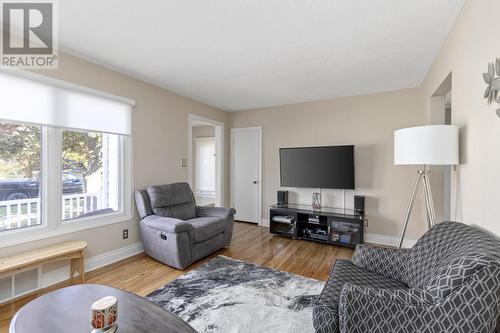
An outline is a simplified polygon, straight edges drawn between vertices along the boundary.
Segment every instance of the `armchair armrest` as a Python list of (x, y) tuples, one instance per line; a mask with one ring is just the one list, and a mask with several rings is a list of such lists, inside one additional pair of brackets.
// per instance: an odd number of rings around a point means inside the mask
[(433, 311), (435, 302), (431, 294), (421, 289), (401, 289), (395, 290), (364, 287), (346, 283), (341, 292), (339, 303), (339, 325), (341, 333), (355, 333), (376, 332), (380, 333), (391, 332), (418, 332), (428, 325), (433, 327), (440, 324), (439, 318), (435, 317)]
[(407, 257), (409, 253), (410, 249), (399, 249), (378, 247), (361, 244), (357, 246), (352, 260), (355, 265), (368, 271), (394, 279), (401, 281), (403, 280), (404, 268), (407, 261)]
[(431, 293), (423, 289), (416, 288), (402, 289), (389, 289), (365, 287), (352, 284), (348, 282), (343, 287), (341, 293), (341, 301), (343, 294), (347, 299), (348, 294), (351, 294), (356, 297), (366, 297), (375, 301), (381, 301), (387, 304), (391, 303), (404, 305), (421, 306), (429, 306), (435, 304), (436, 300)]
[(194, 229), (192, 225), (181, 220), (173, 218), (159, 216), (157, 215), (149, 215), (140, 222), (151, 228), (161, 231), (172, 233), (192, 232)]
[(223, 219), (225, 219), (235, 215), (236, 211), (234, 208), (213, 207), (197, 206), (196, 207), (196, 216), (199, 217), (217, 217)]

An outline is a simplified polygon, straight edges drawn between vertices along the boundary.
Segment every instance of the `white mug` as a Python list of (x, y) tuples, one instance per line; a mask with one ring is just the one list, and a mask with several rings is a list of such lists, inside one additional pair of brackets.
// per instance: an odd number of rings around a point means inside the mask
[(94, 302), (91, 306), (91, 325), (94, 329), (99, 330), (103, 330), (109, 328), (114, 325), (116, 325), (117, 315), (118, 309), (117, 302), (117, 298), (112, 296), (107, 296)]

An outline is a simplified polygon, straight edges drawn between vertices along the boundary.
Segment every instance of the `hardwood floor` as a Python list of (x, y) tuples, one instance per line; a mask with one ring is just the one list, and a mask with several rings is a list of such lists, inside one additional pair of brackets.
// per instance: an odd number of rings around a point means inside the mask
[[(87, 283), (102, 284), (130, 291), (143, 296), (159, 288), (188, 271), (202, 265), (215, 256), (222, 255), (276, 269), (324, 281), (328, 278), (329, 273), (334, 262), (338, 258), (351, 258), (353, 251), (350, 249), (312, 242), (295, 240), (279, 237), (273, 237), (267, 228), (241, 222), (235, 222), (232, 244), (229, 249), (223, 249), (204, 259), (190, 266), (184, 271), (171, 268), (143, 254), (137, 255), (86, 274)], [(31, 300), (48, 291), (67, 286), (70, 282), (63, 282), (46, 290), (13, 302), (0, 306), (0, 333), (8, 332), (8, 327), (10, 320), (18, 309)]]

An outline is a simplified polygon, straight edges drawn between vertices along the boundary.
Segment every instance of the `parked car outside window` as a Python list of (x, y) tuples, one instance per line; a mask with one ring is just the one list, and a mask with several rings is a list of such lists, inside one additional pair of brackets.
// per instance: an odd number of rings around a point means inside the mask
[[(4, 201), (19, 200), (39, 197), (39, 180), (23, 179), (16, 179), (12, 180), (0, 180), (0, 201)], [(84, 192), (84, 182), (79, 176), (69, 172), (63, 172), (63, 194), (80, 194)]]

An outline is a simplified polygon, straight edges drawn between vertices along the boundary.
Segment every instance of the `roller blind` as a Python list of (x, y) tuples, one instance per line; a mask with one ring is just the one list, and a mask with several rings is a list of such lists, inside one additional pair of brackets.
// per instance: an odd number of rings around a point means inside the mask
[(54, 85), (7, 73), (0, 72), (0, 119), (21, 122), (31, 123), (50, 126), (80, 130), (97, 131), (125, 135), (131, 135), (131, 129), (132, 105), (111, 99), (71, 89), (67, 89)]

